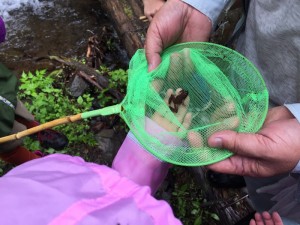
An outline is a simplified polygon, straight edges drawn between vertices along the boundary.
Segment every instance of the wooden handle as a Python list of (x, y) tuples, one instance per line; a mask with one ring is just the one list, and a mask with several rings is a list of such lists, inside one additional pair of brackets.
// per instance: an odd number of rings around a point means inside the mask
[(77, 115), (68, 116), (66, 117), (54, 120), (40, 125), (14, 134), (0, 138), (0, 143), (4, 143), (10, 141), (19, 139), (26, 136), (31, 135), (35, 133), (39, 132), (43, 130), (51, 128), (55, 126), (65, 124), (70, 122), (74, 122), (82, 119), (81, 114), (77, 114)]

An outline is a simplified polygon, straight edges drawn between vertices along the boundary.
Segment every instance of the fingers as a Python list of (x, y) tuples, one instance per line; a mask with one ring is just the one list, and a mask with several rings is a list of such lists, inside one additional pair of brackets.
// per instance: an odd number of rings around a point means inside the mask
[(249, 225), (257, 225), (256, 221), (253, 219), (251, 219)]
[(247, 173), (245, 171), (242, 157), (238, 156), (239, 155), (234, 155), (229, 158), (213, 164), (207, 166), (207, 168), (216, 172), (224, 173), (229, 174), (242, 175), (246, 175), (243, 173)]
[[(207, 130), (207, 136), (210, 136), (215, 133), (219, 131), (228, 130), (234, 130), (239, 126), (240, 122), (239, 118), (236, 116), (234, 116), (229, 118), (223, 119), (221, 120), (219, 124), (216, 124), (216, 125), (212, 127)], [(219, 121), (215, 121), (213, 122), (217, 122)]]
[(262, 220), (262, 222), (266, 223), (264, 224), (267, 225), (274, 225), (275, 224), (271, 216), (268, 212), (264, 212), (261, 214)]
[(232, 131), (227, 130), (225, 131), (216, 132), (208, 138), (208, 144), (210, 147), (223, 148), (240, 155), (242, 156), (251, 157), (261, 157), (263, 153), (262, 149), (268, 149), (268, 138), (263, 136), (259, 134), (239, 133)]
[(293, 114), (291, 113), (289, 109), (288, 109), (284, 106), (277, 106), (279, 107), (275, 107), (271, 109), (270, 109), (268, 113), (264, 123), (266, 124), (277, 120), (281, 120), (290, 119), (294, 118)]
[(276, 225), (283, 225), (283, 222), (280, 216), (277, 212), (273, 212), (272, 214), (272, 218), (275, 224)]
[(224, 105), (219, 108), (216, 109), (212, 115), (211, 120), (213, 121), (217, 121), (223, 118), (227, 118), (232, 116), (235, 115), (235, 110), (236, 112), (235, 106), (233, 102), (226, 102)]
[(147, 37), (145, 43), (145, 50), (146, 56), (148, 63), (148, 70), (149, 72), (155, 69), (160, 64), (161, 60), (161, 59), (160, 55), (163, 49), (163, 46), (162, 39), (160, 36), (159, 31), (156, 26), (155, 28), (155, 23), (151, 22), (147, 33)]
[(175, 52), (176, 53), (172, 53), (172, 55), (170, 57), (170, 64), (167, 75), (167, 81), (171, 83), (178, 81), (182, 75), (183, 74), (181, 70), (183, 68), (182, 64), (183, 64), (182, 54)]
[(195, 72), (195, 67), (191, 59), (190, 53), (189, 49), (186, 48), (179, 52), (175, 52), (170, 55), (170, 63), (167, 75), (167, 81), (172, 83), (175, 82), (179, 82), (183, 80), (183, 75), (185, 80), (186, 79), (191, 79), (193, 75)]
[[(188, 96), (184, 99), (183, 103), (178, 105), (178, 110), (176, 114), (175, 114), (179, 122), (182, 123), (183, 119), (185, 118), (188, 108), (188, 107), (190, 100), (189, 96)], [(179, 94), (182, 89), (180, 88), (179, 87), (176, 91), (176, 96), (179, 95)], [(167, 103), (168, 105), (168, 102)]]
[[(181, 104), (176, 104), (175, 106), (172, 102), (171, 107), (177, 110), (177, 111), (178, 112), (174, 113), (176, 117), (178, 122), (183, 126), (180, 127), (180, 131), (183, 131), (183, 129), (188, 129), (191, 123), (192, 119), (192, 115), (191, 113), (187, 113), (188, 109), (189, 101), (190, 101), (188, 95), (183, 101)], [(158, 112), (161, 110), (157, 110), (153, 115), (152, 119), (165, 129), (168, 131), (173, 132), (177, 131), (179, 127), (178, 123), (176, 124), (168, 118), (163, 117), (166, 115), (162, 115)], [(172, 89), (168, 89), (164, 98), (165, 104), (169, 106), (169, 101), (171, 97), (172, 94), (174, 97), (179, 94), (182, 89), (178, 88), (175, 93)], [(160, 85), (160, 81), (155, 81), (157, 83), (153, 83), (154, 81), (152, 82), (152, 84), (156, 90), (158, 90)]]
[(264, 213), (255, 213), (254, 219), (251, 220), (249, 225), (283, 225), (281, 218), (277, 212), (274, 212), (271, 217), (270, 213), (266, 212), (262, 212)]
[(180, 1), (167, 1), (160, 9), (155, 15), (152, 20), (147, 31), (145, 44), (145, 48), (146, 56), (148, 63), (148, 71), (152, 71), (154, 69), (160, 64), (161, 60), (160, 55), (163, 50), (167, 47), (177, 42), (182, 34), (183, 30), (181, 25), (183, 20), (186, 16), (186, 10), (181, 9), (184, 7), (190, 7), (184, 3)]
[(197, 148), (203, 147), (203, 139), (200, 133), (192, 131), (188, 133), (187, 138), (191, 146)]
[[(172, 123), (162, 115), (156, 111), (153, 115), (152, 119), (162, 127), (167, 130), (167, 131), (172, 132), (176, 131), (178, 129), (177, 126)], [(168, 102), (171, 95), (174, 94), (172, 89), (168, 89), (165, 96), (164, 100), (167, 105), (168, 105)]]
[(226, 119), (224, 119), (223, 124), (223, 130), (225, 129), (232, 130), (236, 129), (239, 125), (239, 118), (236, 116), (231, 117)]
[(151, 84), (155, 91), (158, 93), (160, 92), (163, 86), (164, 82), (162, 79), (154, 79)]
[(143, 0), (144, 6), (144, 15), (149, 19), (150, 23), (151, 21), (154, 16), (164, 4), (165, 2), (164, 0), (156, 1), (158, 0), (154, 1), (150, 0), (150, 1)]
[(221, 123), (217, 125), (208, 129), (208, 136), (209, 136), (218, 131), (225, 130), (234, 130), (239, 127), (240, 123), (240, 119), (239, 118), (236, 114), (235, 104), (231, 101), (225, 101), (225, 103), (214, 111), (211, 116), (210, 120), (212, 123), (216, 123), (220, 122)]
[(182, 122), (183, 128), (182, 128), (179, 129), (179, 133), (181, 130), (182, 132), (184, 127), (185, 129), (189, 129), (189, 128), (191, 124), (192, 118), (192, 113), (187, 113), (184, 118)]
[(262, 217), (260, 213), (255, 213), (254, 219), (252, 219), (256, 222), (253, 224), (258, 225), (264, 225), (264, 222)]

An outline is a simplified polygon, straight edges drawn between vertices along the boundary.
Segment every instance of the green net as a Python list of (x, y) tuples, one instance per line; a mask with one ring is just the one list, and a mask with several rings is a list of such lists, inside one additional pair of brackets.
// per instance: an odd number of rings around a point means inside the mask
[[(207, 165), (224, 159), (232, 155), (228, 150), (211, 148), (207, 144), (208, 137), (216, 131), (225, 130), (232, 130), (240, 132), (256, 132), (261, 128), (267, 112), (268, 104), (268, 93), (264, 82), (258, 70), (244, 57), (231, 49), (216, 44), (199, 43), (186, 43), (173, 46), (165, 50), (162, 55), (162, 61), (158, 68), (153, 71), (149, 72), (144, 50), (138, 50), (131, 60), (129, 68), (129, 78), (126, 96), (122, 103), (122, 110), (120, 114), (136, 137), (145, 148), (159, 159), (178, 165), (191, 166)], [(147, 128), (148, 118), (155, 121), (162, 129)]]
[(207, 141), (213, 133), (223, 130), (233, 130), (239, 132), (255, 132), (260, 129), (266, 117), (268, 106), (268, 93), (264, 81), (255, 67), (244, 57), (231, 49), (211, 43), (198, 43), (186, 43), (173, 46), (165, 50), (161, 55), (162, 61), (158, 68), (153, 71), (149, 72), (144, 50), (138, 50), (130, 61), (127, 93), (123, 101), (119, 104), (55, 120), (28, 130), (0, 138), (0, 143), (18, 139), (41, 130), (62, 124), (101, 115), (107, 115), (119, 113), (126, 122), (140, 144), (157, 158), (174, 164), (188, 166), (199, 166), (214, 163), (229, 157), (233, 154), (225, 149), (218, 149), (209, 147)]

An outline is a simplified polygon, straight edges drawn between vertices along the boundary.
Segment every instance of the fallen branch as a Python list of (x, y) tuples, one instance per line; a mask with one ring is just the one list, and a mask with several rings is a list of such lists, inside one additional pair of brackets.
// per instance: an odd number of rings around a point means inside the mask
[(101, 91), (103, 88), (107, 88), (109, 84), (109, 79), (103, 76), (93, 69), (79, 62), (72, 59), (64, 58), (56, 56), (47, 56), (45, 57), (41, 57), (36, 60), (38, 61), (43, 59), (47, 59), (54, 60), (68, 66), (76, 71), (80, 71), (84, 72), (87, 76), (96, 77), (99, 84), (102, 88)]
[(88, 82), (96, 87), (100, 90), (102, 91), (103, 89), (97, 82), (93, 80), (93, 78), (88, 75), (84, 72), (83, 71), (79, 71), (78, 75)]
[[(102, 91), (103, 89), (100, 85), (89, 76), (82, 71), (81, 71), (77, 74), (81, 77), (88, 82), (95, 86), (100, 90)], [(118, 100), (118, 103), (120, 103), (124, 97), (125, 96), (118, 91), (113, 89), (108, 89), (108, 93), (116, 99)]]
[[(79, 76), (89, 83), (93, 85), (98, 89), (101, 91), (105, 89), (108, 89), (108, 93), (113, 97), (119, 101), (117, 102), (121, 102), (124, 97), (124, 95), (118, 91), (117, 90), (109, 89), (109, 79), (106, 77), (100, 74), (93, 69), (81, 63), (71, 59), (62, 58), (57, 56), (48, 56), (44, 57), (41, 57), (36, 60), (48, 59), (57, 61), (63, 64), (68, 66), (76, 71)], [(93, 80), (93, 78), (97, 78), (97, 81)]]

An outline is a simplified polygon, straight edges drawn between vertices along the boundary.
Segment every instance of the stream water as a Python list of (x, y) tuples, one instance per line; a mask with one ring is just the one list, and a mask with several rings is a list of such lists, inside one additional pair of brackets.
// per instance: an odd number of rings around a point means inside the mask
[[(118, 40), (117, 35), (113, 28), (109, 19), (101, 10), (101, 3), (97, 0), (0, 0), (0, 16), (4, 19), (7, 30), (6, 42), (0, 46), (0, 61), (4, 62), (10, 69), (17, 70), (29, 70), (44, 66), (34, 62), (33, 58), (48, 55), (56, 55), (70, 57), (80, 57), (85, 55), (87, 46), (88, 37), (101, 33), (103, 26), (109, 27), (111, 34), (111, 38)], [(117, 43), (118, 56), (118, 60), (127, 64), (126, 52), (122, 49), (121, 44)], [(110, 64), (114, 61), (113, 57), (107, 57), (111, 60)]]
[[(38, 69), (54, 69), (55, 65), (49, 60), (36, 61), (36, 58), (51, 55), (77, 58), (81, 59), (85, 57), (87, 49), (88, 38), (95, 34), (102, 37), (103, 49), (105, 49), (103, 63), (111, 68), (128, 68), (128, 60), (126, 52), (122, 46), (111, 22), (106, 14), (102, 13), (100, 1), (98, 0), (0, 0), (0, 15), (4, 20), (6, 25), (7, 31), (6, 41), (0, 45), (0, 62), (5, 64), (9, 68), (15, 71), (17, 76), (20, 76), (22, 72), (34, 71)], [(85, 154), (96, 162), (101, 164), (111, 162), (113, 155), (119, 147), (125, 135), (115, 135), (112, 130), (108, 130), (105, 138), (101, 133), (94, 135), (99, 144), (94, 150)], [(105, 26), (105, 35), (102, 35), (103, 31)]]

